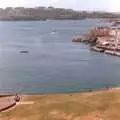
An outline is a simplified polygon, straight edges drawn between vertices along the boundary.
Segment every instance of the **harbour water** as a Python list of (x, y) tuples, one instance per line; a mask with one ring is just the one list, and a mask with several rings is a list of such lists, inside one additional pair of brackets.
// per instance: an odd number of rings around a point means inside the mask
[[(0, 93), (24, 93), (28, 94), (33, 93), (31, 94), (46, 93), (57, 93), (76, 92), (83, 91), (89, 89), (100, 89), (107, 85), (111, 87), (119, 86), (120, 82), (120, 58), (111, 56), (104, 54), (89, 51), (89, 46), (81, 43), (73, 43), (72, 40), (73, 36), (80, 34), (84, 34), (88, 33), (88, 30), (96, 26), (100, 26), (106, 24), (99, 20), (87, 19), (78, 21), (80, 20), (75, 21), (71, 20), (61, 21), (50, 20), (44, 21), (34, 21), (0, 22)], [(30, 51), (25, 53), (21, 53), (20, 51)]]

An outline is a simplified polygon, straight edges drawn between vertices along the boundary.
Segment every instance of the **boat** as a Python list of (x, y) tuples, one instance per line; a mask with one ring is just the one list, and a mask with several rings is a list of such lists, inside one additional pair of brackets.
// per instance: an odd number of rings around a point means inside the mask
[(19, 52), (22, 53), (29, 53), (29, 51), (25, 51), (27, 50), (23, 51), (25, 50)]
[(97, 46), (91, 46), (90, 49), (91, 51), (100, 52), (104, 52), (104, 49), (96, 47)]

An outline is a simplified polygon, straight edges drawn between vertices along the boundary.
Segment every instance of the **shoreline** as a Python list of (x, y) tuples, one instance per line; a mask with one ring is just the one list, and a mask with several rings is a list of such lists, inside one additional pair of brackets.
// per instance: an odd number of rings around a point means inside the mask
[[(40, 94), (40, 96), (45, 95), (45, 96), (50, 95), (65, 95), (69, 94), (67, 95), (72, 94), (80, 94), (93, 93), (101, 93), (106, 92), (110, 92), (114, 91), (112, 92), (119, 90), (120, 90), (120, 86), (116, 87), (111, 87), (105, 88), (101, 89), (103, 88), (94, 90), (90, 89), (85, 91), (71, 92), (65, 92), (51, 93), (17, 93), (18, 95), (23, 96), (37, 96), (35, 95), (39, 96)], [(12, 97), (16, 95), (14, 94), (0, 94), (0, 98), (8, 97)]]

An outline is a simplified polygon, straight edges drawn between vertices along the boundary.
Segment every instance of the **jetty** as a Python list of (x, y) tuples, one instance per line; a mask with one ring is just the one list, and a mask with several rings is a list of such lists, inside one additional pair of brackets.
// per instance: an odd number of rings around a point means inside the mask
[(116, 56), (119, 56), (120, 58), (120, 28), (118, 27), (97, 27), (95, 28), (90, 30), (88, 34), (87, 35), (79, 36), (74, 37), (72, 41), (74, 42), (78, 42), (89, 43), (90, 45), (90, 50), (98, 52), (104, 52), (104, 53)]

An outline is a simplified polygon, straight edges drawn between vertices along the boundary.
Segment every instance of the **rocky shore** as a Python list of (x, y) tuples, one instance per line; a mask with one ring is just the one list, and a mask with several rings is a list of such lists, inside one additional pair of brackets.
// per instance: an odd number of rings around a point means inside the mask
[(119, 56), (120, 58), (120, 28), (116, 27), (99, 27), (95, 28), (89, 31), (90, 32), (86, 35), (81, 36), (77, 36), (73, 38), (72, 42), (81, 42), (90, 44), (90, 50), (98, 52), (104, 52), (104, 53), (116, 56)]

